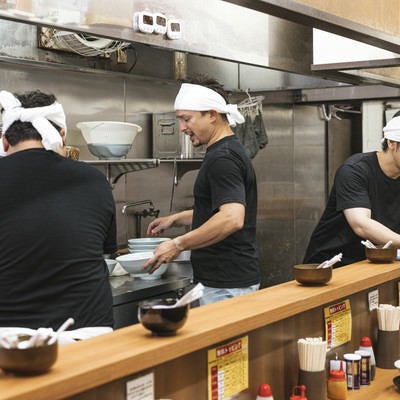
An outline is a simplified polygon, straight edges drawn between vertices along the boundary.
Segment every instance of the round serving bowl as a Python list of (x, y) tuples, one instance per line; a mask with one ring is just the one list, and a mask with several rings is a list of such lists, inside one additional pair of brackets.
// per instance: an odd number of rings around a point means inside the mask
[(112, 275), (113, 272), (117, 263), (117, 261), (113, 259), (105, 259), (105, 261), (107, 265), (109, 273), (109, 275)]
[(128, 245), (134, 246), (137, 245), (152, 246), (160, 244), (162, 242), (170, 240), (170, 238), (162, 237), (147, 237), (143, 238), (136, 238), (128, 239)]
[[(56, 362), (58, 353), (58, 343), (57, 340), (51, 345), (46, 344), (36, 347), (32, 347), (24, 349), (0, 347), (0, 367), (4, 372), (19, 375), (31, 375), (40, 374), (48, 371), (55, 362)], [(24, 334), (25, 335), (18, 335), (18, 340), (23, 341), (27, 340), (32, 336)]]
[(332, 276), (332, 267), (324, 268), (317, 268), (318, 264), (300, 264), (294, 266), (294, 272), (295, 280), (299, 283), (305, 285), (322, 285), (327, 283), (331, 280)]
[(181, 328), (185, 323), (187, 319), (190, 306), (190, 304), (188, 304), (174, 308), (157, 308), (157, 306), (169, 306), (175, 304), (177, 300), (170, 298), (165, 299), (150, 299), (139, 302), (138, 309), (138, 319), (145, 328), (151, 331), (153, 335), (160, 336), (164, 336), (175, 335), (177, 330)]
[(367, 260), (368, 260), (373, 263), (390, 263), (394, 261), (396, 259), (397, 255), (397, 248), (391, 246), (387, 248), (383, 249), (382, 246), (375, 246), (378, 248), (365, 248), (365, 253)]
[(127, 155), (130, 150), (138, 132), (142, 130), (140, 126), (132, 123), (115, 121), (87, 121), (77, 123), (77, 128), (81, 130), (82, 135), (88, 146), (89, 151), (95, 156), (101, 159), (119, 159)]
[(169, 264), (165, 263), (160, 265), (158, 269), (152, 273), (148, 273), (147, 271), (142, 269), (143, 265), (151, 258), (153, 257), (153, 252), (149, 251), (144, 252), (135, 252), (119, 256), (115, 259), (121, 266), (125, 270), (133, 277), (142, 279), (147, 280), (153, 280), (160, 279), (163, 274), (167, 271)]

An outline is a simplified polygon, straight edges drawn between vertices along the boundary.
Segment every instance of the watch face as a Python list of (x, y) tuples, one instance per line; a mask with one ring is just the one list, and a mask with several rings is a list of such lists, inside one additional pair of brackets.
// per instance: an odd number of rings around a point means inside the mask
[(153, 17), (150, 15), (148, 15), (144, 14), (143, 17), (143, 22), (144, 24), (153, 25)]
[(156, 23), (157, 25), (165, 27), (166, 25), (166, 18), (165, 18), (161, 16), (157, 16), (156, 19)]

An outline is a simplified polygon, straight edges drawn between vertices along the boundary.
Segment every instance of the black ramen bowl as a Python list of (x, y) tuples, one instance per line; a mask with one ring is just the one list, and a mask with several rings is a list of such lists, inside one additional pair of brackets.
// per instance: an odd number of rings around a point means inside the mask
[(400, 390), (400, 376), (395, 376), (397, 377), (393, 378), (393, 382), (399, 392)]
[[(32, 347), (24, 349), (0, 347), (0, 367), (4, 372), (19, 375), (32, 375), (41, 374), (47, 372), (56, 361), (58, 353), (58, 343), (57, 340), (51, 345), (46, 344), (36, 347)], [(19, 335), (17, 340), (22, 341), (27, 340), (31, 337), (28, 335)]]
[(164, 305), (169, 306), (176, 303), (176, 299), (156, 299), (144, 300), (139, 303), (138, 310), (138, 319), (144, 327), (152, 332), (155, 336), (164, 336), (175, 335), (177, 330), (181, 328), (185, 324), (188, 314), (190, 306), (189, 304), (182, 306), (171, 308), (156, 308)]

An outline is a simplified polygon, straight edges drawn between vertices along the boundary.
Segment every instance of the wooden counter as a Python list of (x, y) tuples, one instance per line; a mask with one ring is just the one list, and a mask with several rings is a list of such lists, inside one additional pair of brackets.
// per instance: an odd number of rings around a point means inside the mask
[[(348, 298), (351, 304), (353, 328), (352, 341), (334, 350), (341, 354), (354, 351), (358, 346), (361, 336), (376, 337), (376, 312), (369, 312), (367, 296), (370, 289), (379, 289), (379, 303), (398, 304), (397, 282), (400, 278), (400, 262), (383, 265), (361, 262), (334, 270), (332, 280), (328, 285), (316, 287), (303, 287), (293, 281), (261, 290), (255, 293), (190, 310), (188, 321), (175, 337), (154, 338), (139, 324), (120, 329), (103, 336), (61, 347), (57, 362), (49, 373), (35, 377), (16, 377), (0, 374), (0, 400), (11, 399), (15, 400), (97, 399), (126, 400), (126, 382), (144, 372), (154, 371), (156, 398), (170, 398), (176, 400), (207, 400), (207, 349), (242, 335), (249, 335), (249, 389), (254, 399), (259, 383), (271, 383), (275, 400), (285, 400), (289, 398), (292, 386), (297, 383), (297, 338), (324, 335), (323, 307)], [(388, 374), (392, 374), (388, 387), (397, 370), (389, 370)], [(359, 399), (356, 395), (350, 399)]]

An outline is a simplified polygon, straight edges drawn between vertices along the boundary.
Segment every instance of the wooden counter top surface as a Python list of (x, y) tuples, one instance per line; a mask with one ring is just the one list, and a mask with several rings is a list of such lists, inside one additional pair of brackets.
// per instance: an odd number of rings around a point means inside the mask
[(155, 338), (139, 324), (120, 329), (106, 335), (60, 347), (57, 362), (49, 372), (43, 375), (34, 377), (20, 377), (10, 376), (0, 373), (0, 400), (8, 399), (53, 400), (64, 398), (106, 383), (147, 369), (184, 355), (216, 344), (285, 318), (339, 299), (386, 282), (400, 278), (400, 261), (389, 264), (374, 264), (365, 261), (333, 270), (333, 277), (329, 285), (314, 287), (302, 286), (292, 281), (261, 290), (244, 296), (190, 310), (189, 317), (184, 327), (173, 337)]

